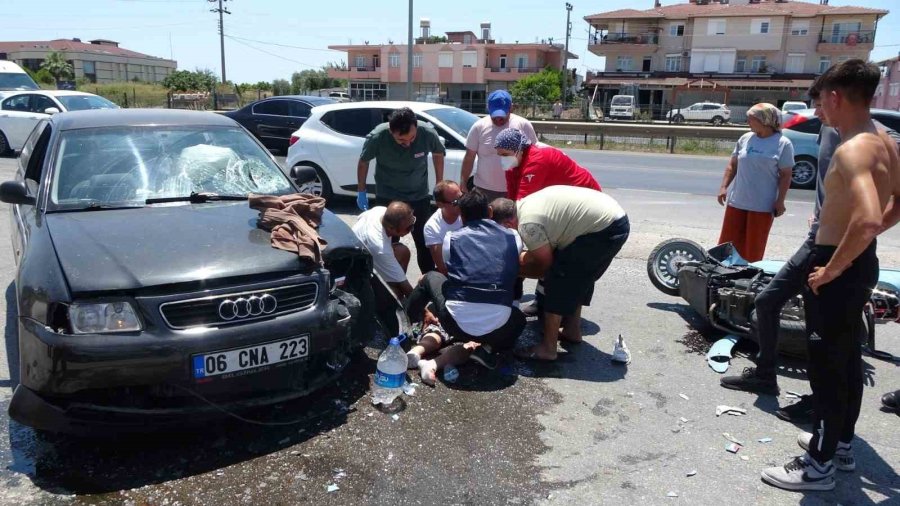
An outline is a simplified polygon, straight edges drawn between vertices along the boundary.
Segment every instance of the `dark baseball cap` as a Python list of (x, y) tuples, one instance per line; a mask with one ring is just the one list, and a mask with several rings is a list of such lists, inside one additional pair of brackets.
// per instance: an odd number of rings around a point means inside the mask
[(488, 110), (491, 117), (508, 116), (510, 112), (512, 103), (512, 98), (509, 92), (505, 90), (497, 90), (488, 95)]

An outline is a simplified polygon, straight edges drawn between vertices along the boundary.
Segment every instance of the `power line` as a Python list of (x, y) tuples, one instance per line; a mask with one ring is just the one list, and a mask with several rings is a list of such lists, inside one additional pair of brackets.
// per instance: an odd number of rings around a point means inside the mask
[(329, 49), (314, 48), (290, 45), (263, 41), (251, 39), (229, 35), (228, 38), (240, 40), (266, 45), (288, 48), (312, 51), (329, 52), (336, 52), (343, 53), (344, 51)]
[(239, 44), (274, 57), (311, 68), (317, 68), (317, 66), (298, 61), (254, 46), (236, 38), (232, 36), (226, 35), (226, 37), (230, 39)]

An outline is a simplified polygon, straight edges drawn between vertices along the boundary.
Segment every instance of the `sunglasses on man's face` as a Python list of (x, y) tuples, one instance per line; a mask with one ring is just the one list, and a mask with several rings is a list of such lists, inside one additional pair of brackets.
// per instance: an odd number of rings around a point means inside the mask
[(449, 204), (455, 207), (458, 207), (460, 198), (458, 198), (451, 201), (443, 201), (442, 199), (441, 203)]

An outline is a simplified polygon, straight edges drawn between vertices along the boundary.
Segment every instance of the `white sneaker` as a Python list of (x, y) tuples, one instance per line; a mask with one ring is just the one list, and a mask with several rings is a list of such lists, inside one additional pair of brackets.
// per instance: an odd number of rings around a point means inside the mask
[(413, 369), (417, 368), (419, 363), (421, 359), (421, 356), (411, 351), (406, 353), (408, 365), (407, 368), (409, 369)]
[(617, 339), (615, 345), (611, 361), (624, 364), (629, 364), (631, 361), (631, 354), (626, 345), (623, 337), (620, 333)]
[[(838, 447), (834, 455), (833, 460), (834, 465), (837, 470), (848, 472), (854, 471), (856, 468), (855, 458), (852, 451), (852, 446), (845, 443), (839, 442)], [(804, 432), (798, 435), (797, 441), (799, 446), (809, 452), (809, 447), (813, 434), (808, 432)]]
[(823, 469), (817, 464), (813, 463), (808, 454), (800, 457), (796, 457), (784, 466), (774, 467), (766, 469), (761, 474), (763, 481), (782, 489), (795, 491), (814, 490), (831, 490), (835, 489), (834, 466), (830, 463), (825, 464)]

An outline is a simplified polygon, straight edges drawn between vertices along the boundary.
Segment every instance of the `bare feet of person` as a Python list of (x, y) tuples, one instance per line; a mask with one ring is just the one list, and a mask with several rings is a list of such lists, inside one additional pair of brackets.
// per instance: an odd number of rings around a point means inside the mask
[(521, 348), (514, 351), (515, 356), (522, 359), (551, 362), (557, 360), (557, 354), (556, 350), (549, 351), (539, 344), (528, 348)]

